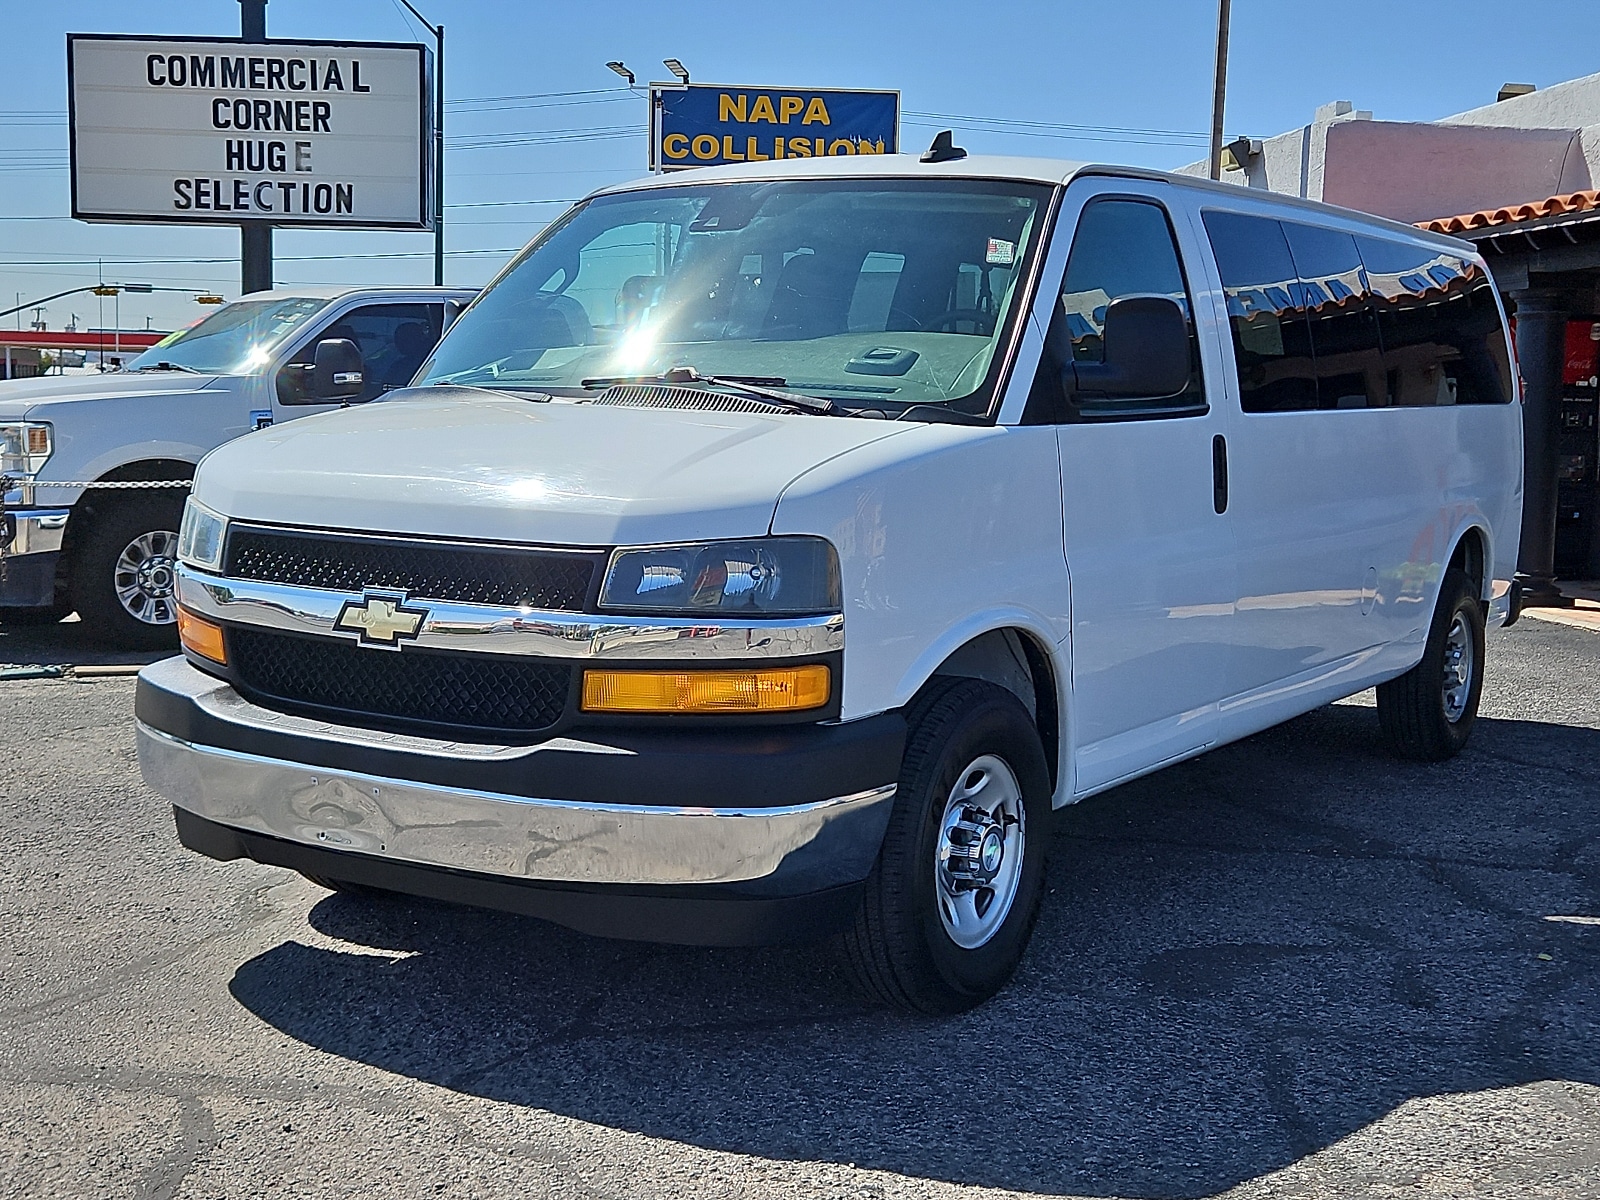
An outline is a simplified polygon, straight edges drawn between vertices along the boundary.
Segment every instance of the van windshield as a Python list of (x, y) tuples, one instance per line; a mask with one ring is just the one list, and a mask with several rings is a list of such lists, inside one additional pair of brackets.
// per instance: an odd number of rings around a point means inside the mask
[(575, 209), (517, 259), (450, 330), (425, 368), (421, 384), (461, 383), (578, 397), (595, 395), (610, 382), (691, 367), (702, 376), (736, 377), (834, 401), (844, 407), (899, 412), (912, 405), (943, 405), (978, 416), (989, 411), (1004, 346), (1023, 298), (1018, 293), (1034, 254), (1050, 190), (1048, 186), (1006, 181), (882, 179), (672, 185), (599, 197)]
[(296, 297), (270, 300), (243, 300), (230, 303), (188, 328), (172, 333), (129, 363), (130, 370), (153, 369), (163, 364), (199, 372), (235, 375), (255, 375), (265, 371), (277, 346), (330, 302), (324, 298)]

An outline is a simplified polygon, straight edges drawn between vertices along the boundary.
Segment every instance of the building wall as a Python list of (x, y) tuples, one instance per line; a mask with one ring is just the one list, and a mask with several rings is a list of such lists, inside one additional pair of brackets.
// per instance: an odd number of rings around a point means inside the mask
[[(1409, 222), (1529, 202), (1600, 186), (1600, 73), (1427, 123), (1376, 121), (1344, 100), (1321, 106), (1310, 124), (1263, 140), (1246, 171), (1223, 171), (1223, 181), (1321, 200)], [(1205, 176), (1209, 163), (1202, 161), (1178, 169), (1182, 173)]]

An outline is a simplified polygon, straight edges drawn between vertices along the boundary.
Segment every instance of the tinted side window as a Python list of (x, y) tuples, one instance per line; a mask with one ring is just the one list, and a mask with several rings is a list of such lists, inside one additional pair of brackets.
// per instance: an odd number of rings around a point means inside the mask
[(1217, 261), (1226, 296), (1244, 411), (1273, 412), (1314, 409), (1318, 402), (1310, 333), (1297, 271), (1282, 229), (1276, 220), (1212, 211), (1202, 215)]
[(1373, 292), (1385, 354), (1386, 386), (1392, 403), (1410, 406), (1452, 404), (1505, 403), (1512, 399), (1510, 363), (1491, 281), (1481, 266), (1432, 247), (1363, 236), (1357, 240)]
[[(407, 386), (425, 361), (442, 334), (442, 306), (438, 304), (379, 304), (362, 306), (345, 313), (300, 349), (291, 361), (298, 364), (312, 363), (318, 341), (343, 338), (355, 342), (363, 357), (364, 388), (358, 400), (372, 400), (386, 391)], [(283, 403), (322, 403), (295, 396), (292, 390), (280, 384), (279, 393)]]
[(1346, 409), (1384, 406), (1387, 402), (1383, 355), (1367, 282), (1353, 235), (1335, 230), (1290, 222), (1281, 222), (1299, 278), (1300, 299), (1309, 320), (1315, 359), (1319, 409)]
[[(1070, 361), (1103, 361), (1103, 339), (1106, 311), (1112, 302), (1124, 296), (1157, 294), (1173, 298), (1190, 318), (1191, 375), (1181, 395), (1160, 399), (1163, 415), (1176, 408), (1204, 412), (1206, 405), (1199, 367), (1198, 345), (1192, 322), (1192, 307), (1174, 236), (1165, 211), (1155, 202), (1116, 198), (1093, 200), (1082, 211), (1069, 254), (1062, 292), (1047, 334), (1047, 345), (1029, 407), (1029, 419), (1074, 420), (1077, 416), (1067, 401), (1061, 381), (1062, 368)], [(1096, 402), (1096, 416), (1116, 415), (1119, 409), (1136, 416), (1145, 400)], [(1053, 407), (1057, 415), (1048, 418), (1038, 415)]]

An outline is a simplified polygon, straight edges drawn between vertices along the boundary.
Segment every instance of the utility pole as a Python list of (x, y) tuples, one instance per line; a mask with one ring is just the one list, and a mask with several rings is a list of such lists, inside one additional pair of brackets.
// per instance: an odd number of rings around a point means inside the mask
[[(245, 294), (270, 289), (273, 285), (273, 249), (272, 226), (268, 221), (250, 220), (240, 222), (241, 238), (241, 292)], [(266, 42), (266, 0), (239, 0), (241, 7), (241, 38), (248, 42)]]
[(435, 77), (435, 119), (434, 142), (435, 157), (434, 174), (434, 219), (435, 223), (434, 256), (434, 284), (442, 286), (444, 282), (444, 150), (445, 95), (444, 74), (445, 32), (443, 24), (436, 26), (427, 21), (409, 0), (400, 0), (405, 7), (436, 38)]
[(1221, 176), (1221, 161), (1222, 155), (1231, 0), (1219, 0), (1214, 85), (1210, 147), (1209, 178), (1219, 180)]

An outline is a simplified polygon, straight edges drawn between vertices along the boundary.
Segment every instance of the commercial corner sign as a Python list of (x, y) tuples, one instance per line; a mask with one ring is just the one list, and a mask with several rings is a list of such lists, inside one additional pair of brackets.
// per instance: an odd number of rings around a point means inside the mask
[(650, 88), (651, 118), (651, 168), (663, 170), (789, 158), (898, 153), (898, 91), (823, 90), (653, 83)]
[(235, 224), (262, 220), (277, 226), (424, 229), (432, 228), (431, 56), (424, 46), (389, 43), (303, 42), (67, 35), (73, 216), (85, 220)]

